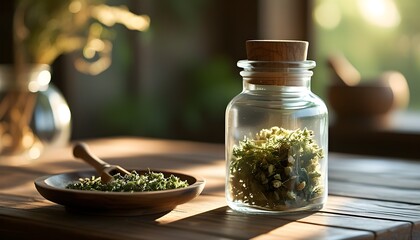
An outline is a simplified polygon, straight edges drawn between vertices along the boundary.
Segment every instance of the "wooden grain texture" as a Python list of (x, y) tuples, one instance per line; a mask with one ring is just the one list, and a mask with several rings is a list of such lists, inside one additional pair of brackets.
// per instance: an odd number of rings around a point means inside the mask
[(247, 56), (248, 60), (255, 61), (306, 61), (308, 48), (309, 43), (305, 41), (283, 40), (250, 40), (246, 42)]
[[(170, 239), (178, 236), (184, 239), (197, 239), (201, 238), (210, 239), (248, 239), (261, 236), (272, 237), (280, 237), (290, 239), (303, 239), (309, 236), (314, 239), (334, 239), (338, 236), (354, 239), (371, 239), (374, 233), (370, 231), (338, 228), (316, 224), (310, 224), (292, 219), (284, 219), (277, 217), (269, 217), (257, 215), (246, 215), (234, 212), (226, 206), (223, 198), (213, 196), (204, 196), (181, 206), (165, 216), (127, 217), (121, 218), (72, 214), (65, 212), (62, 207), (41, 200), (30, 203), (23, 197), (12, 196), (13, 207), (0, 208), (1, 215), (7, 215), (2, 220), (2, 228), (6, 228), (8, 232), (2, 232), (6, 234), (19, 234), (19, 228), (23, 225), (30, 225), (34, 236), (41, 238), (60, 235), (80, 238), (84, 239), (89, 237), (111, 239), (122, 237), (126, 239), (152, 239), (156, 237), (160, 239)], [(2, 205), (11, 205), (3, 200)], [(48, 228), (48, 232), (39, 230)], [(2, 199), (8, 196), (3, 195)]]
[(320, 211), (315, 213), (288, 215), (248, 215), (235, 212), (228, 208), (224, 197), (225, 167), (223, 145), (152, 139), (124, 138), (94, 140), (89, 142), (92, 150), (100, 157), (113, 164), (118, 164), (128, 168), (155, 168), (202, 176), (207, 180), (206, 188), (202, 195), (187, 203), (180, 205), (167, 214), (133, 217), (109, 217), (78, 214), (66, 211), (63, 207), (43, 199), (36, 191), (33, 184), (35, 178), (44, 175), (90, 168), (82, 162), (72, 158), (70, 146), (60, 149), (53, 149), (37, 161), (23, 166), (0, 166), (0, 233), (2, 237), (10, 238), (55, 239), (60, 235), (60, 239), (191, 239), (420, 239), (420, 190), (418, 173), (420, 169), (420, 163), (393, 159), (377, 158), (352, 155), (330, 154), (329, 184), (330, 194), (326, 207)]
[(355, 155), (335, 155), (339, 157), (332, 159), (329, 163), (329, 178), (330, 182), (329, 187), (330, 194), (354, 197), (374, 199), (378, 199), (396, 202), (403, 202), (413, 204), (420, 204), (420, 163), (413, 161), (389, 159), (385, 158), (371, 157), (362, 157)]
[(420, 191), (407, 189), (399, 189), (377, 186), (366, 185), (358, 183), (358, 184), (347, 182), (329, 181), (329, 193), (333, 195), (346, 196), (351, 197), (362, 198), (387, 201), (408, 203), (413, 204), (420, 204)]
[(411, 239), (420, 239), (420, 205), (416, 205), (404, 203), (399, 203), (384, 201), (373, 200), (336, 196), (329, 196), (327, 204), (323, 211), (326, 211), (330, 213), (335, 213), (368, 218), (376, 220), (377, 219), (384, 219), (392, 221), (411, 223)]
[(336, 213), (322, 211), (324, 212), (315, 213), (301, 218), (298, 218), (299, 215), (295, 216), (281, 217), (291, 220), (295, 220), (299, 222), (340, 228), (364, 231), (371, 232), (375, 235), (376, 239), (411, 239), (411, 224), (407, 222), (389, 220), (387, 219), (379, 219), (367, 218), (363, 216), (357, 216), (348, 214), (344, 214), (340, 212), (334, 212)]

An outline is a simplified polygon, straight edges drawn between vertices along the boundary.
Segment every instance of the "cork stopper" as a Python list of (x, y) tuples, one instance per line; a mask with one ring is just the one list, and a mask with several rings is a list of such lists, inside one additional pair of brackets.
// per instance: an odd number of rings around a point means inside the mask
[(253, 61), (307, 61), (307, 52), (309, 43), (307, 41), (285, 40), (248, 40), (246, 43), (247, 56), (248, 60)]

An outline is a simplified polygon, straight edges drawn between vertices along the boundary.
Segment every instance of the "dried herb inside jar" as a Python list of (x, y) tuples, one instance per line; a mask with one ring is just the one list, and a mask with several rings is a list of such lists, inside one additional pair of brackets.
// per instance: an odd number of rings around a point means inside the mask
[(320, 161), (323, 159), (323, 151), (313, 139), (313, 131), (306, 129), (289, 130), (277, 127), (273, 127), (269, 129), (264, 129), (257, 133), (254, 140), (246, 137), (233, 148), (233, 156), (229, 167), (230, 175), (230, 191), (232, 200), (259, 207), (276, 210), (283, 210), (298, 207), (302, 207), (313, 202), (323, 195), (324, 189), (321, 179)]
[(100, 177), (82, 178), (77, 182), (68, 184), (65, 188), (71, 189), (82, 190), (97, 191), (120, 192), (137, 192), (154, 191), (174, 189), (186, 187), (189, 185), (187, 181), (184, 181), (177, 177), (171, 174), (169, 177), (165, 177), (163, 173), (157, 173), (150, 171), (143, 174), (139, 174), (135, 171), (132, 171), (130, 174), (122, 175), (118, 173), (113, 176), (113, 180), (107, 183), (102, 183)]

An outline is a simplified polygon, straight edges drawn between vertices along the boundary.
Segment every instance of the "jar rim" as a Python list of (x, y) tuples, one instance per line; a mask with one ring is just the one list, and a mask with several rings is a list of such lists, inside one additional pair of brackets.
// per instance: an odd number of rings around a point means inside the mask
[(315, 68), (316, 64), (316, 62), (312, 60), (298, 61), (264, 61), (244, 60), (240, 60), (237, 62), (237, 66), (245, 69), (264, 68), (274, 68), (295, 69), (310, 69)]

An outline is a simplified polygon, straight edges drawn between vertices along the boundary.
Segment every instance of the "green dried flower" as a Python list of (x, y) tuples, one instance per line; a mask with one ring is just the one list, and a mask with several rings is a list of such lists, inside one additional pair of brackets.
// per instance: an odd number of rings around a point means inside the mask
[(323, 159), (323, 151), (316, 143), (313, 139), (313, 131), (306, 129), (289, 130), (277, 127), (273, 127), (269, 129), (264, 129), (257, 133), (255, 139), (246, 138), (233, 148), (233, 156), (229, 167), (231, 192), (233, 200), (247, 204), (253, 205), (264, 208), (279, 210), (304, 206), (318, 198), (324, 193), (324, 187), (321, 183), (320, 160)]
[(132, 173), (123, 176), (118, 173), (113, 176), (113, 180), (105, 184), (101, 183), (101, 178), (93, 176), (90, 178), (82, 178), (77, 182), (68, 184), (65, 188), (70, 189), (96, 191), (119, 192), (137, 192), (154, 191), (174, 189), (186, 187), (189, 185), (187, 181), (183, 181), (179, 178), (171, 174), (170, 176), (166, 178), (163, 173), (156, 173), (150, 171), (144, 174), (140, 175), (135, 171), (130, 172)]

